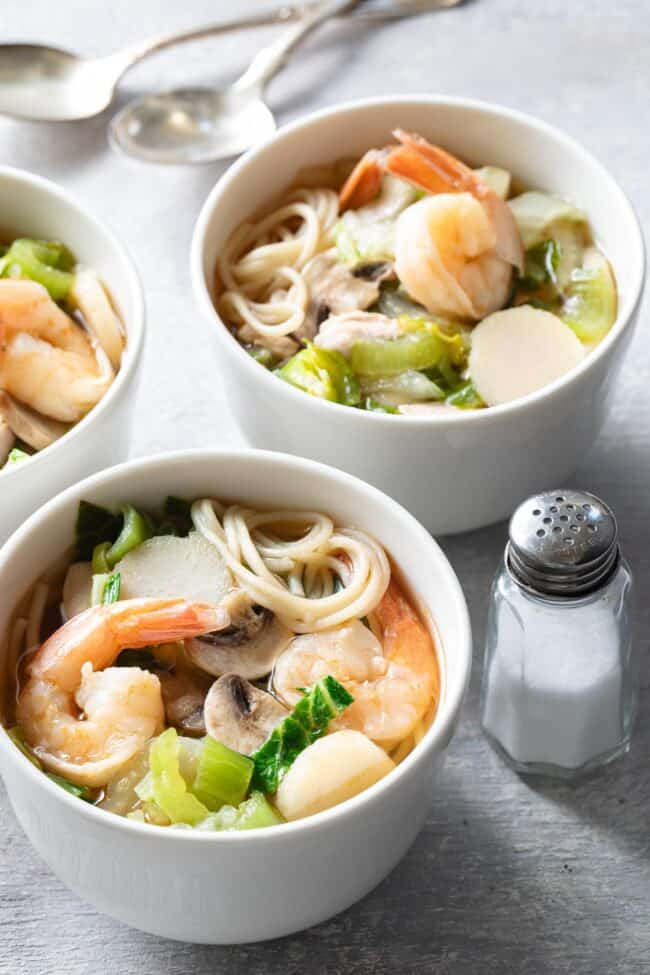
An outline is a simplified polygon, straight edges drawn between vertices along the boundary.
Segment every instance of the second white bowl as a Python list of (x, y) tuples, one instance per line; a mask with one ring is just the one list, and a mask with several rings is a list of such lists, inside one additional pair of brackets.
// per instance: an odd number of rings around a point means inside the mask
[(94, 268), (107, 288), (124, 325), (127, 341), (120, 370), (109, 390), (97, 406), (62, 438), (30, 459), (0, 474), (0, 544), (30, 514), (41, 504), (69, 485), (94, 472), (126, 458), (130, 443), (136, 385), (141, 363), (145, 324), (144, 298), (135, 266), (125, 250), (105, 227), (55, 183), (26, 172), (0, 166), (0, 222), (3, 235), (26, 236), (63, 241), (72, 251), (79, 262)]
[[(398, 499), (435, 534), (465, 531), (505, 518), (524, 497), (549, 485), (565, 482), (594, 442), (609, 409), (621, 360), (632, 334), (644, 280), (644, 245), (634, 212), (616, 182), (592, 156), (560, 131), (521, 113), (485, 103), (453, 98), (424, 96), (372, 99), (328, 109), (282, 129), (275, 137), (236, 163), (211, 191), (198, 220), (192, 247), (193, 288), (217, 351), (233, 414), (251, 444), (314, 458), (356, 474)], [(300, 168), (362, 154), (368, 147), (388, 144), (395, 126), (418, 132), (476, 165), (491, 164), (509, 169), (525, 184), (564, 196), (586, 210), (596, 239), (612, 263), (619, 287), (618, 320), (606, 338), (577, 369), (540, 391), (512, 403), (486, 410), (433, 417), (389, 416), (348, 408), (309, 396), (278, 379), (253, 361), (221, 321), (212, 302), (216, 259), (234, 229), (253, 213), (263, 209), (291, 184)]]

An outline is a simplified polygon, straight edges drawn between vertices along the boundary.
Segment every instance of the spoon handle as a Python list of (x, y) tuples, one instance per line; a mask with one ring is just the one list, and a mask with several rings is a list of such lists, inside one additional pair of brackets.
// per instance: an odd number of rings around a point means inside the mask
[[(321, 8), (321, 4), (309, 1), (286, 3), (275, 9), (233, 19), (205, 25), (187, 30), (160, 34), (107, 56), (101, 60), (112, 62), (121, 75), (138, 62), (151, 55), (171, 47), (245, 29), (301, 21)], [(354, 16), (354, 21), (368, 24), (397, 20), (459, 5), (464, 0), (400, 0), (394, 3), (384, 2), (365, 10)]]
[(260, 50), (247, 69), (232, 85), (233, 91), (256, 90), (261, 92), (275, 75), (286, 63), (297, 46), (323, 22), (335, 16), (346, 12), (356, 6), (361, 0), (327, 0), (307, 12), (301, 21), (292, 27), (276, 41)]

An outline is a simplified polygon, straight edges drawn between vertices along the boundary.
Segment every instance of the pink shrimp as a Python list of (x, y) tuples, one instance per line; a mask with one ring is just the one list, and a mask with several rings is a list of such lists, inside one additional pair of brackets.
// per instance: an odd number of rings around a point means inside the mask
[(358, 163), (340, 192), (340, 209), (361, 207), (375, 198), (381, 185), (381, 174), (386, 172), (405, 180), (426, 191), (427, 196), (403, 210), (397, 220), (395, 230), (395, 268), (399, 278), (411, 296), (434, 314), (476, 321), (505, 305), (511, 286), (513, 267), (523, 270), (524, 252), (520, 233), (508, 205), (467, 166), (451, 154), (416, 135), (397, 130), (394, 134), (399, 144), (382, 150), (370, 150)]
[(194, 637), (226, 627), (230, 622), (229, 614), (221, 607), (178, 599), (130, 599), (107, 605), (95, 606), (73, 617), (43, 643), (29, 664), (28, 679), (19, 696), (16, 717), (26, 740), (45, 767), (80, 785), (103, 786), (164, 727), (164, 711), (159, 678), (155, 675), (136, 667), (111, 667), (123, 648), (136, 648)]

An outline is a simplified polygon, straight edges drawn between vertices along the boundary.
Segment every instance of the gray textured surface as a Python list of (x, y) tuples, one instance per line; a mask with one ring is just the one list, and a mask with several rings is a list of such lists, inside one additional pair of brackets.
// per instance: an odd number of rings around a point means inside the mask
[[(308, 933), (268, 945), (227, 949), (198, 948), (147, 937), (100, 916), (62, 887), (31, 850), (0, 791), (0, 971), (31, 975), (42, 972), (185, 973), (396, 973), (424, 972), (489, 975), (570, 972), (575, 975), (648, 972), (650, 883), (649, 816), (650, 672), (645, 651), (650, 633), (648, 529), (650, 341), (644, 316), (625, 368), (616, 404), (599, 444), (575, 477), (576, 482), (606, 497), (619, 513), (624, 546), (636, 573), (640, 595), (638, 638), (644, 651), (640, 719), (631, 754), (606, 772), (576, 787), (526, 784), (504, 768), (482, 739), (477, 721), (480, 659), (488, 585), (503, 546), (504, 526), (447, 541), (444, 545), (466, 589), (475, 626), (476, 660), (462, 727), (450, 750), (446, 775), (423, 834), (394, 874), (358, 906)], [(461, 9), (368, 33), (337, 27), (327, 28), (271, 88), (271, 101), (281, 120), (352, 97), (389, 92), (438, 91), (482, 97), (527, 110), (566, 129), (600, 157), (632, 197), (644, 222), (650, 217), (648, 106), (650, 99), (650, 9), (644, 0), (544, 0), (474, 0)], [(105, 117), (77, 125), (31, 127), (0, 120), (1, 160), (53, 177), (77, 193), (128, 243), (141, 269), (148, 297), (150, 333), (133, 455), (176, 446), (239, 442), (220, 398), (218, 379), (205, 369), (189, 286), (187, 252), (196, 211), (222, 169), (156, 170), (112, 156), (105, 143)], [(218, 0), (189, 0), (177, 5), (159, 0), (68, 0), (54, 8), (40, 0), (2, 6), (0, 22), (3, 37), (38, 39), (97, 54), (157, 30), (194, 23), (256, 4)], [(219, 80), (237, 71), (269, 31), (165, 54), (127, 77), (121, 97), (182, 82)]]

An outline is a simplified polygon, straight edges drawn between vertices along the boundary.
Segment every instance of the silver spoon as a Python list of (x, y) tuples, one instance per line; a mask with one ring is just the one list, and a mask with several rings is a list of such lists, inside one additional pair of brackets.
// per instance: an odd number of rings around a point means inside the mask
[[(0, 44), (0, 114), (31, 121), (69, 121), (88, 118), (100, 113), (112, 102), (116, 86), (126, 71), (147, 56), (172, 46), (242, 29), (301, 20), (319, 4), (290, 3), (270, 11), (185, 31), (159, 35), (144, 42), (102, 58), (88, 59), (58, 48), (35, 44)], [(354, 19), (367, 22), (397, 19), (435, 9), (456, 6), (461, 0), (397, 0), (396, 3), (358, 14)]]
[(260, 50), (244, 73), (232, 84), (222, 90), (201, 88), (181, 89), (136, 99), (114, 117), (109, 128), (110, 143), (120, 151), (147, 162), (171, 164), (203, 163), (231, 157), (243, 152), (269, 137), (276, 129), (275, 117), (263, 99), (265, 89), (270, 81), (287, 62), (292, 52), (313, 30), (326, 20), (355, 6), (361, 0), (324, 0), (323, 4), (309, 12), (299, 24), (293, 26), (276, 41)]

